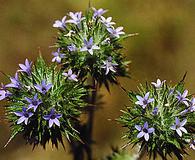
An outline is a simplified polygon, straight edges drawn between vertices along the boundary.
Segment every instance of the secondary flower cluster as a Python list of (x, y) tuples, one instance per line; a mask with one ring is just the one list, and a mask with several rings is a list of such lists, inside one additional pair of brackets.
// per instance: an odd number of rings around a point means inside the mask
[(123, 115), (118, 119), (124, 126), (128, 128), (128, 132), (125, 133), (125, 137), (129, 139), (129, 143), (136, 144), (141, 143), (141, 149), (145, 149), (148, 151), (149, 155), (155, 158), (158, 153), (164, 159), (166, 159), (167, 155), (175, 154), (179, 160), (183, 157), (181, 156), (186, 153), (185, 149), (186, 149), (187, 144), (194, 150), (194, 134), (195, 129), (194, 125), (195, 98), (189, 95), (188, 96), (188, 91), (184, 89), (184, 82), (182, 81), (175, 86), (171, 86), (167, 85), (165, 81), (158, 79), (157, 82), (153, 82), (145, 86), (141, 85), (139, 89), (139, 93), (129, 92), (129, 96), (132, 102), (133, 106), (127, 108), (127, 111), (122, 111)]
[(52, 143), (57, 146), (58, 141), (63, 144), (62, 139), (62, 135), (64, 135), (69, 139), (70, 136), (74, 138), (79, 139), (78, 133), (74, 128), (75, 123), (80, 113), (79, 109), (85, 105), (85, 104), (82, 98), (86, 92), (81, 83), (77, 82), (76, 75), (73, 74), (71, 69), (66, 73), (62, 73), (61, 71), (57, 71), (55, 66), (48, 67), (45, 63), (43, 59), (40, 57), (35, 65), (34, 65), (26, 59), (25, 64), (19, 64), (20, 69), (16, 72), (15, 77), (10, 77), (11, 83), (3, 85), (0, 91), (0, 100), (6, 99), (9, 102), (6, 106), (7, 118), (12, 124), (12, 133), (11, 140), (17, 134), (22, 132), (29, 143), (33, 143), (35, 145), (41, 144), (45, 147), (46, 142), (51, 139)]
[(112, 21), (112, 17), (105, 18), (103, 15), (108, 11), (101, 9), (90, 8), (83, 17), (82, 12), (78, 12), (74, 13), (70, 12), (68, 15), (63, 17), (62, 20), (56, 20), (52, 26), (59, 29), (56, 46), (57, 51), (52, 53), (54, 57), (51, 61), (61, 64), (63, 69), (71, 68), (77, 73), (79, 78), (85, 79), (88, 73), (101, 84), (108, 86), (108, 82), (116, 83), (116, 76), (127, 76), (127, 66), (128, 62), (124, 60), (124, 56), (119, 52), (122, 48), (120, 41), (125, 38), (129, 36), (123, 32), (123, 27), (114, 28), (115, 23)]

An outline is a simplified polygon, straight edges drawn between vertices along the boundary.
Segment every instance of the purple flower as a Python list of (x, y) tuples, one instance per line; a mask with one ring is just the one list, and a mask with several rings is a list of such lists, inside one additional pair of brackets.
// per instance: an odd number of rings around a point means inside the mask
[(71, 69), (69, 69), (67, 73), (63, 73), (62, 75), (63, 75), (69, 79), (70, 80), (76, 81), (77, 82), (78, 81), (77, 76), (75, 73), (74, 75)]
[(155, 115), (159, 114), (158, 113), (158, 107), (155, 107), (153, 110), (152, 114)]
[(103, 14), (107, 12), (108, 11), (101, 8), (97, 10), (96, 8), (92, 8), (94, 12), (93, 18), (101, 17)]
[(194, 112), (195, 110), (195, 98), (193, 97), (189, 103), (189, 110), (190, 112)]
[(179, 91), (177, 91), (177, 95), (176, 98), (178, 99), (179, 103), (183, 103), (188, 106), (189, 105), (187, 101), (189, 100), (186, 98), (188, 93), (188, 90), (185, 90), (182, 95)]
[(115, 67), (115, 66), (119, 65), (115, 63), (112, 63), (112, 58), (110, 57), (105, 61), (103, 61), (103, 65), (104, 66), (100, 67), (106, 70), (106, 74), (105, 72), (106, 75), (111, 71), (115, 73), (116, 72)]
[(112, 21), (112, 17), (108, 17), (107, 19), (102, 16), (100, 21), (108, 28), (113, 27), (111, 26), (115, 25), (115, 22), (110, 22)]
[(93, 44), (93, 40), (92, 36), (89, 40), (88, 42), (85, 38), (84, 40), (84, 44), (83, 48), (80, 49), (81, 52), (86, 51), (88, 51), (92, 56), (93, 54), (93, 50), (98, 50), (101, 48), (97, 46), (98, 45)]
[(75, 13), (71, 12), (70, 11), (69, 16), (73, 19), (67, 20), (67, 23), (72, 23), (76, 25), (80, 25), (78, 24), (82, 23), (80, 22), (86, 18), (82, 17), (82, 12), (77, 12)]
[(77, 47), (73, 44), (72, 44), (68, 46), (67, 47), (68, 51), (72, 52), (76, 52), (77, 51)]
[(144, 97), (142, 97), (138, 95), (135, 97), (139, 100), (134, 103), (141, 106), (142, 106), (143, 109), (145, 109), (148, 104), (154, 101), (154, 98), (149, 98), (150, 93), (148, 92), (147, 92)]
[(156, 83), (154, 82), (151, 83), (154, 87), (158, 89), (162, 87), (163, 83), (165, 83), (167, 81), (165, 80), (161, 82), (160, 78), (159, 80), (158, 78)]
[(54, 124), (55, 124), (60, 127), (60, 123), (58, 119), (62, 117), (62, 115), (60, 114), (56, 114), (55, 110), (52, 108), (49, 115), (45, 115), (43, 118), (48, 121), (49, 121), (49, 127), (50, 129), (53, 125)]
[(52, 85), (53, 84), (46, 84), (46, 80), (43, 80), (41, 83), (41, 85), (35, 85), (35, 87), (40, 93), (45, 94), (51, 89)]
[(153, 133), (154, 132), (154, 128), (149, 128), (148, 126), (148, 122), (145, 122), (143, 127), (142, 127), (139, 125), (135, 125), (135, 128), (139, 131), (140, 131), (138, 135), (137, 134), (137, 138), (142, 138), (143, 136), (146, 141), (150, 140), (149, 139), (149, 134)]
[(176, 116), (175, 120), (175, 124), (169, 128), (171, 128), (171, 129), (176, 131), (179, 136), (182, 137), (182, 132), (187, 133), (187, 131), (183, 126), (187, 123), (187, 119), (184, 119), (181, 123), (180, 121)]
[(188, 105), (190, 106), (179, 114), (184, 115), (189, 112), (194, 112), (195, 110), (195, 98), (192, 98), (191, 101), (190, 100)]
[(111, 28), (107, 28), (108, 31), (111, 35), (111, 37), (119, 38), (121, 34), (122, 35), (126, 33), (122, 31), (123, 29), (123, 27), (119, 27), (115, 29)]
[(29, 103), (28, 110), (32, 108), (33, 108), (34, 112), (35, 112), (37, 108), (42, 102), (42, 101), (38, 99), (38, 94), (36, 93), (34, 97), (32, 99), (30, 98), (25, 97), (27, 98), (25, 98), (28, 103)]
[(11, 77), (11, 79), (10, 77), (11, 83), (6, 85), (5, 87), (8, 88), (15, 88), (20, 89), (21, 87), (21, 83), (18, 76), (18, 74), (16, 71), (15, 77)]
[(66, 27), (66, 16), (64, 16), (60, 22), (60, 20), (56, 20), (54, 24), (53, 25), (54, 29), (55, 28), (65, 29)]
[(0, 90), (0, 101), (12, 95), (6, 88), (2, 83), (2, 88)]
[(194, 150), (195, 150), (195, 140), (191, 140), (190, 144), (190, 148)]
[(20, 68), (21, 69), (17, 71), (28, 73), (26, 74), (31, 75), (31, 68), (32, 62), (29, 62), (27, 58), (25, 61), (25, 64), (19, 64)]
[(55, 57), (52, 59), (52, 63), (53, 62), (61, 63), (62, 58), (65, 58), (65, 54), (61, 54), (60, 51), (60, 49), (58, 49), (57, 52), (53, 52), (52, 55)]
[(27, 111), (27, 108), (23, 107), (22, 110), (22, 112), (14, 112), (15, 114), (16, 115), (20, 117), (17, 122), (17, 124), (20, 124), (24, 122), (26, 126), (28, 123), (29, 118), (33, 116), (33, 113)]

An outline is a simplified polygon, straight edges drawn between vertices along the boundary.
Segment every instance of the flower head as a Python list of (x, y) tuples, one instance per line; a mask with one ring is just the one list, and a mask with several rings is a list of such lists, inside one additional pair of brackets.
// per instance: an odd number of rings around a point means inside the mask
[(77, 47), (73, 44), (72, 44), (68, 46), (67, 47), (68, 51), (73, 52), (77, 51)]
[(42, 103), (42, 101), (38, 99), (38, 94), (36, 93), (34, 97), (32, 99), (30, 98), (25, 97), (27, 98), (25, 98), (28, 103), (29, 103), (28, 110), (32, 108), (33, 108), (34, 112), (36, 111), (38, 106)]
[(123, 27), (119, 27), (115, 29), (113, 28), (107, 28), (108, 32), (110, 33), (111, 37), (115, 38), (119, 38), (121, 34), (122, 35), (126, 33), (122, 31), (123, 29)]
[(192, 139), (190, 143), (190, 148), (194, 150), (195, 150), (195, 140)]
[(66, 27), (66, 16), (64, 16), (60, 22), (60, 20), (56, 20), (54, 24), (53, 25), (54, 29), (55, 28), (65, 29)]
[(105, 69), (106, 71), (105, 75), (106, 73), (106, 75), (111, 71), (115, 73), (116, 72), (115, 67), (115, 66), (119, 65), (115, 63), (112, 63), (112, 58), (110, 57), (105, 61), (103, 61), (103, 64), (101, 68)]
[(54, 124), (55, 124), (60, 127), (60, 123), (58, 119), (62, 117), (62, 116), (63, 115), (59, 114), (56, 113), (54, 108), (52, 108), (50, 112), (50, 114), (44, 116), (43, 118), (48, 121), (49, 121), (49, 127), (50, 129), (53, 125)]
[(149, 128), (148, 123), (149, 122), (145, 122), (142, 128), (140, 125), (135, 125), (135, 128), (139, 131), (140, 131), (138, 135), (137, 134), (137, 138), (142, 138), (143, 136), (146, 141), (150, 140), (149, 139), (149, 134), (153, 133), (154, 132), (154, 128)]
[(0, 90), (0, 101), (12, 95), (6, 88), (2, 83), (2, 88)]
[(171, 129), (176, 131), (179, 136), (182, 137), (182, 132), (187, 133), (187, 131), (183, 126), (187, 123), (187, 119), (184, 119), (181, 123), (180, 121), (176, 116), (175, 120), (175, 124), (169, 128), (171, 128)]
[(195, 98), (193, 97), (189, 103), (189, 110), (190, 112), (194, 112), (195, 110)]
[(46, 80), (42, 80), (41, 85), (35, 85), (35, 87), (40, 93), (45, 94), (51, 89), (52, 85), (53, 84), (46, 84)]
[(155, 82), (151, 82), (151, 83), (154, 87), (158, 89), (162, 87), (163, 83), (165, 83), (166, 80), (162, 81), (159, 79), (158, 78), (156, 84)]
[(86, 18), (82, 17), (82, 12), (75, 12), (77, 13), (70, 12), (69, 15), (72, 19), (65, 21), (68, 23), (72, 23), (76, 25), (80, 25), (78, 24), (82, 23), (80, 22)]
[(147, 92), (144, 97), (142, 97), (138, 95), (135, 97), (139, 100), (134, 103), (141, 106), (142, 106), (143, 109), (145, 109), (148, 104), (154, 101), (154, 98), (149, 98), (150, 93), (148, 92)]
[(19, 64), (20, 68), (21, 69), (17, 71), (28, 73), (26, 74), (31, 75), (31, 68), (32, 62), (29, 62), (27, 58), (25, 61), (25, 64)]
[(115, 25), (115, 22), (112, 22), (112, 17), (105, 18), (102, 16), (101, 15), (101, 20), (100, 21), (108, 28), (113, 27), (111, 26)]
[(69, 69), (67, 73), (64, 73), (62, 74), (70, 80), (76, 81), (77, 82), (78, 81), (77, 76), (75, 73), (74, 75), (71, 69)]
[(18, 76), (18, 74), (16, 71), (15, 77), (11, 77), (11, 79), (10, 77), (11, 83), (6, 85), (5, 87), (8, 88), (15, 88), (20, 89), (21, 87), (21, 83)]
[(92, 8), (94, 12), (93, 17), (95, 18), (100, 17), (105, 13), (108, 11), (101, 8), (100, 9)]
[(58, 49), (57, 52), (53, 52), (52, 55), (55, 57), (52, 59), (52, 63), (53, 62), (61, 63), (61, 61), (64, 57), (65, 59), (65, 54), (60, 53), (60, 49)]
[(159, 110), (158, 107), (155, 107), (152, 112), (153, 115), (157, 115)]
[(179, 91), (177, 91), (177, 95), (176, 98), (178, 99), (179, 103), (183, 103), (188, 106), (188, 98), (186, 98), (188, 93), (188, 90), (185, 90), (182, 95)]
[(24, 107), (22, 109), (22, 112), (14, 112), (15, 114), (16, 115), (20, 117), (17, 122), (17, 124), (20, 124), (24, 122), (26, 126), (28, 123), (29, 118), (33, 116), (33, 113), (26, 110), (28, 109)]
[(81, 52), (88, 51), (92, 56), (93, 54), (93, 50), (98, 50), (101, 48), (97, 46), (98, 45), (93, 44), (93, 39), (92, 36), (89, 40), (88, 42), (85, 38), (84, 40), (84, 44), (83, 48), (80, 49)]

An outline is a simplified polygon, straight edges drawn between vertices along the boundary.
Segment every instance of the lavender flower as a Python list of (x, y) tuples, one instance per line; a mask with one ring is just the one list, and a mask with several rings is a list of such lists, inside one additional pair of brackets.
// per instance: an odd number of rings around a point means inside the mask
[(84, 44), (83, 48), (80, 49), (81, 52), (86, 51), (88, 51), (92, 56), (93, 54), (93, 50), (98, 50), (101, 48), (97, 46), (98, 45), (93, 44), (93, 40), (92, 36), (89, 40), (88, 42), (85, 38), (84, 40)]
[(20, 89), (21, 87), (21, 83), (18, 76), (18, 74), (16, 71), (15, 77), (11, 77), (11, 79), (10, 77), (11, 83), (6, 85), (5, 87), (8, 88), (15, 88)]
[(189, 110), (190, 112), (194, 112), (195, 110), (195, 98), (193, 97), (189, 103)]
[(123, 29), (123, 27), (119, 27), (115, 29), (111, 28), (107, 28), (108, 31), (111, 35), (111, 37), (117, 38), (121, 37), (119, 36), (124, 34), (126, 33), (122, 31)]
[(45, 94), (51, 89), (52, 85), (53, 84), (46, 84), (46, 80), (43, 80), (41, 83), (41, 85), (36, 85), (34, 86), (40, 93)]
[(184, 119), (181, 123), (180, 121), (176, 116), (175, 120), (175, 124), (169, 128), (171, 128), (171, 129), (176, 131), (179, 136), (182, 137), (182, 132), (187, 133), (187, 131), (183, 126), (187, 123), (187, 119)]
[(49, 115), (45, 115), (43, 118), (48, 121), (49, 121), (49, 127), (50, 129), (53, 125), (54, 124), (55, 124), (60, 127), (60, 123), (58, 119), (62, 117), (62, 115), (60, 114), (56, 114), (54, 109), (52, 108)]
[(158, 89), (162, 87), (163, 83), (165, 83), (167, 81), (165, 80), (161, 82), (160, 78), (159, 80), (158, 78), (156, 83), (154, 82), (150, 83), (153, 85), (154, 85), (154, 87)]
[(94, 12), (93, 18), (101, 17), (103, 14), (107, 12), (108, 11), (101, 8), (97, 10), (96, 8), (92, 8)]
[(179, 91), (177, 91), (177, 95), (176, 98), (178, 99), (179, 103), (183, 103), (188, 106), (188, 101), (187, 103), (188, 99), (185, 97), (187, 97), (188, 91), (189, 90), (185, 90), (182, 95)]
[(72, 44), (68, 46), (67, 47), (68, 51), (72, 52), (76, 52), (77, 51), (77, 47), (73, 44)]
[(138, 135), (137, 134), (137, 138), (142, 138), (143, 136), (146, 141), (150, 140), (149, 139), (149, 134), (153, 133), (155, 129), (153, 128), (149, 128), (148, 126), (148, 122), (145, 122), (143, 127), (142, 127), (139, 125), (135, 125), (135, 128), (139, 131), (140, 131)]
[(115, 67), (115, 66), (119, 65), (115, 63), (112, 63), (112, 58), (110, 57), (105, 61), (103, 61), (103, 65), (104, 66), (100, 67), (106, 70), (106, 74), (105, 72), (106, 75), (111, 71), (115, 73), (116, 72)]
[(66, 16), (64, 16), (60, 22), (60, 20), (56, 20), (54, 24), (53, 25), (54, 29), (55, 28), (65, 29), (66, 28), (66, 24), (67, 20), (66, 22)]
[(80, 22), (86, 18), (82, 17), (82, 12), (75, 12), (77, 13), (70, 12), (69, 15), (72, 19), (65, 21), (68, 23), (72, 23), (76, 25), (80, 25), (78, 24), (82, 23)]
[(142, 106), (143, 109), (145, 109), (148, 104), (154, 101), (154, 98), (149, 98), (150, 93), (148, 92), (147, 92), (144, 97), (142, 97), (138, 95), (135, 97), (139, 100), (134, 103), (141, 106)]
[(2, 83), (2, 88), (0, 90), (0, 101), (12, 95), (6, 88)]
[(70, 80), (76, 81), (77, 82), (78, 81), (77, 76), (75, 73), (74, 75), (71, 69), (70, 70), (69, 68), (68, 73), (64, 73), (62, 74)]
[(155, 115), (159, 114), (158, 113), (158, 107), (155, 107), (153, 110), (152, 114)]
[(24, 122), (26, 126), (28, 123), (29, 118), (33, 116), (33, 113), (27, 111), (27, 108), (23, 107), (22, 110), (22, 112), (14, 112), (15, 114), (16, 115), (20, 117), (17, 122), (17, 124), (20, 124)]
[(101, 20), (100, 21), (108, 28), (113, 27), (111, 26), (115, 25), (115, 22), (110, 22), (112, 21), (112, 17), (108, 17), (107, 19), (102, 16), (101, 15)]
[(32, 62), (29, 62), (27, 58), (25, 61), (25, 64), (19, 64), (20, 68), (21, 69), (17, 71), (28, 73), (26, 74), (31, 75), (31, 68)]
[(42, 101), (38, 99), (38, 94), (36, 93), (34, 97), (32, 99), (30, 98), (25, 97), (27, 98), (25, 98), (28, 103), (29, 103), (28, 110), (32, 108), (33, 108), (34, 112), (36, 111), (38, 106), (42, 103)]
[(195, 140), (191, 140), (190, 144), (190, 148), (194, 150), (195, 150)]
[(184, 115), (189, 112), (194, 112), (195, 110), (195, 98), (192, 98), (188, 105), (190, 106), (179, 114)]
[(53, 52), (52, 55), (55, 57), (52, 59), (52, 63), (53, 62), (61, 63), (62, 58), (65, 58), (65, 54), (61, 54), (60, 51), (60, 49), (58, 49), (57, 52)]

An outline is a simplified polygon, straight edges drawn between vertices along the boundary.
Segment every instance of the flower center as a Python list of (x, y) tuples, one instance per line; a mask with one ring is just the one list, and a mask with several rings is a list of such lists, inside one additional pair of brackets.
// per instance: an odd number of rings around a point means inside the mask
[(29, 113), (24, 113), (24, 117), (28, 118), (29, 117)]
[(34, 100), (32, 101), (32, 105), (34, 105), (34, 106), (38, 105), (38, 102)]
[(148, 133), (148, 129), (144, 128), (143, 131), (143, 132)]
[(57, 117), (54, 115), (55, 114), (51, 115), (51, 119), (55, 119)]
[(148, 103), (149, 102), (145, 99), (143, 102), (144, 105), (147, 105)]

